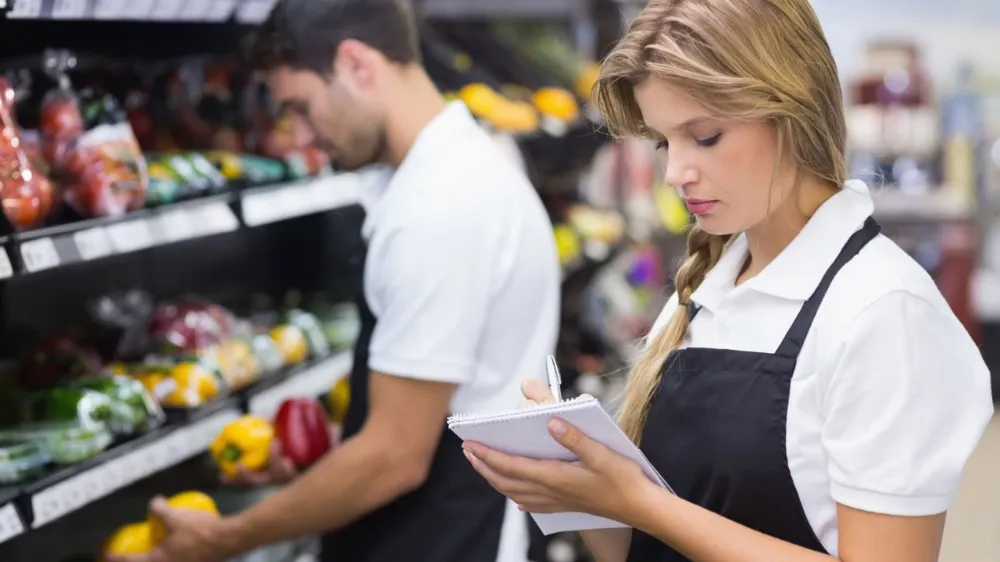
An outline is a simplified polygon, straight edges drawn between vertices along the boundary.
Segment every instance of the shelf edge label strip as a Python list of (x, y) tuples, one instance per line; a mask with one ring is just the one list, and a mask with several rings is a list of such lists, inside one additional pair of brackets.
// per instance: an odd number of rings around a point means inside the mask
[(239, 411), (234, 408), (228, 408), (190, 426), (181, 427), (159, 440), (72, 477), (35, 494), (31, 499), (34, 516), (32, 528), (37, 529), (140, 480), (192, 458), (205, 451), (213, 439), (224, 426), (239, 416)]
[(24, 533), (25, 529), (17, 510), (13, 504), (8, 504), (0, 508), (0, 543), (3, 543)]

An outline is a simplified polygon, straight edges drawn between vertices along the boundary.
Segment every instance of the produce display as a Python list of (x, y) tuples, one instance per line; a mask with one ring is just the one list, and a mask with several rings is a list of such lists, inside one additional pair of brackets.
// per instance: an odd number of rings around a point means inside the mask
[(322, 457), (335, 446), (329, 419), (322, 404), (314, 398), (302, 397), (286, 400), (281, 404), (273, 421), (250, 415), (244, 416), (228, 424), (211, 444), (210, 452), (216, 464), (223, 473), (231, 477), (237, 475), (241, 467), (249, 471), (260, 471), (268, 466), (273, 442), (276, 443), (281, 454), (289, 459), (300, 469), (308, 468)]
[(14, 232), (95, 217), (120, 216), (133, 211), (221, 193), (234, 188), (275, 183), (321, 175), (331, 170), (331, 160), (313, 144), (301, 122), (276, 110), (264, 84), (224, 62), (198, 60), (182, 61), (168, 68), (117, 70), (113, 73), (83, 67), (87, 56), (53, 49), (39, 56), (37, 67), (10, 70), (0, 77), (0, 181), (4, 215)]
[[(352, 344), (358, 322), (356, 310), (351, 304), (319, 304), (316, 314), (299, 307), (259, 311), (244, 319), (209, 299), (193, 296), (157, 303), (140, 290), (105, 296), (92, 303), (93, 332), (107, 335), (114, 344), (95, 346), (112, 350), (108, 361), (87, 342), (64, 334), (40, 340), (27, 351), (19, 367), (0, 378), (0, 485), (21, 483), (39, 476), (51, 466), (67, 466), (82, 462), (118, 443), (155, 430), (167, 421), (171, 413), (194, 410), (306, 361), (320, 359), (335, 350)], [(249, 467), (267, 460), (271, 440), (276, 435), (299, 466), (311, 463), (331, 446), (322, 405), (314, 399), (288, 403), (274, 422), (243, 419), (212, 445), (212, 453), (223, 467), (239, 462)], [(350, 389), (338, 389), (337, 411), (345, 411)]]

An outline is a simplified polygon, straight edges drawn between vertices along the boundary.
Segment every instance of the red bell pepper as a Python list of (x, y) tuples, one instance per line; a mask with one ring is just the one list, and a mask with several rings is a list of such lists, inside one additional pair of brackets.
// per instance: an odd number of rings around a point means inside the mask
[(281, 404), (274, 422), (275, 434), (283, 456), (287, 457), (300, 469), (310, 466), (331, 449), (331, 441), (326, 412), (318, 400), (307, 398), (296, 398), (287, 400)]

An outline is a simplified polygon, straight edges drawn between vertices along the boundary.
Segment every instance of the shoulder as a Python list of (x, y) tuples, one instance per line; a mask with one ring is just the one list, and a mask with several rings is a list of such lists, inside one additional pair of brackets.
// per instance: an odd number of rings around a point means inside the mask
[(837, 342), (860, 322), (876, 322), (891, 321), (906, 310), (913, 314), (918, 313), (925, 320), (912, 327), (912, 335), (944, 326), (954, 337), (968, 337), (932, 278), (925, 269), (890, 239), (881, 235), (873, 240), (838, 273), (831, 285), (816, 318), (815, 327), (819, 338), (824, 341)]

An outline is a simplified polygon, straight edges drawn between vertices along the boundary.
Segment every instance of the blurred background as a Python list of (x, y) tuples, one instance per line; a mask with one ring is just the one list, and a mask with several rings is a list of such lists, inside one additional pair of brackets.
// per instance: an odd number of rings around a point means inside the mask
[[(247, 412), (271, 418), (288, 398), (316, 397), (334, 424), (342, 418), (351, 390), (343, 383), (358, 325), (349, 288), (357, 266), (349, 259), (364, 215), (356, 202), (368, 174), (335, 174), (322, 152), (303, 142), (291, 122), (276, 113), (264, 86), (239, 65), (235, 52), (244, 34), (268, 15), (274, 0), (7, 0), (0, 15), (0, 128), (0, 301), (0, 561), (60, 562), (92, 560), (115, 531), (142, 518), (150, 495), (206, 492), (225, 513), (267, 494), (222, 488), (206, 452), (226, 423)], [(642, 141), (612, 142), (586, 101), (600, 60), (644, 3), (626, 0), (414, 0), (422, 23), (424, 63), (443, 92), (464, 102), (533, 180), (549, 211), (563, 266), (563, 321), (557, 354), (567, 390), (601, 396), (611, 407), (623, 384), (623, 370), (668, 295), (690, 217), (672, 190), (663, 185), (654, 147)], [(841, 70), (848, 108), (851, 174), (876, 186), (877, 217), (891, 236), (930, 271), (994, 371), (1000, 361), (1000, 8), (996, 0), (813, 0)], [(1000, 561), (1000, 425), (992, 425), (971, 463), (947, 528), (944, 562)], [(570, 562), (587, 559), (575, 537), (534, 537), (534, 562)], [(305, 540), (256, 552), (244, 559), (257, 562), (312, 561), (314, 542)]]

